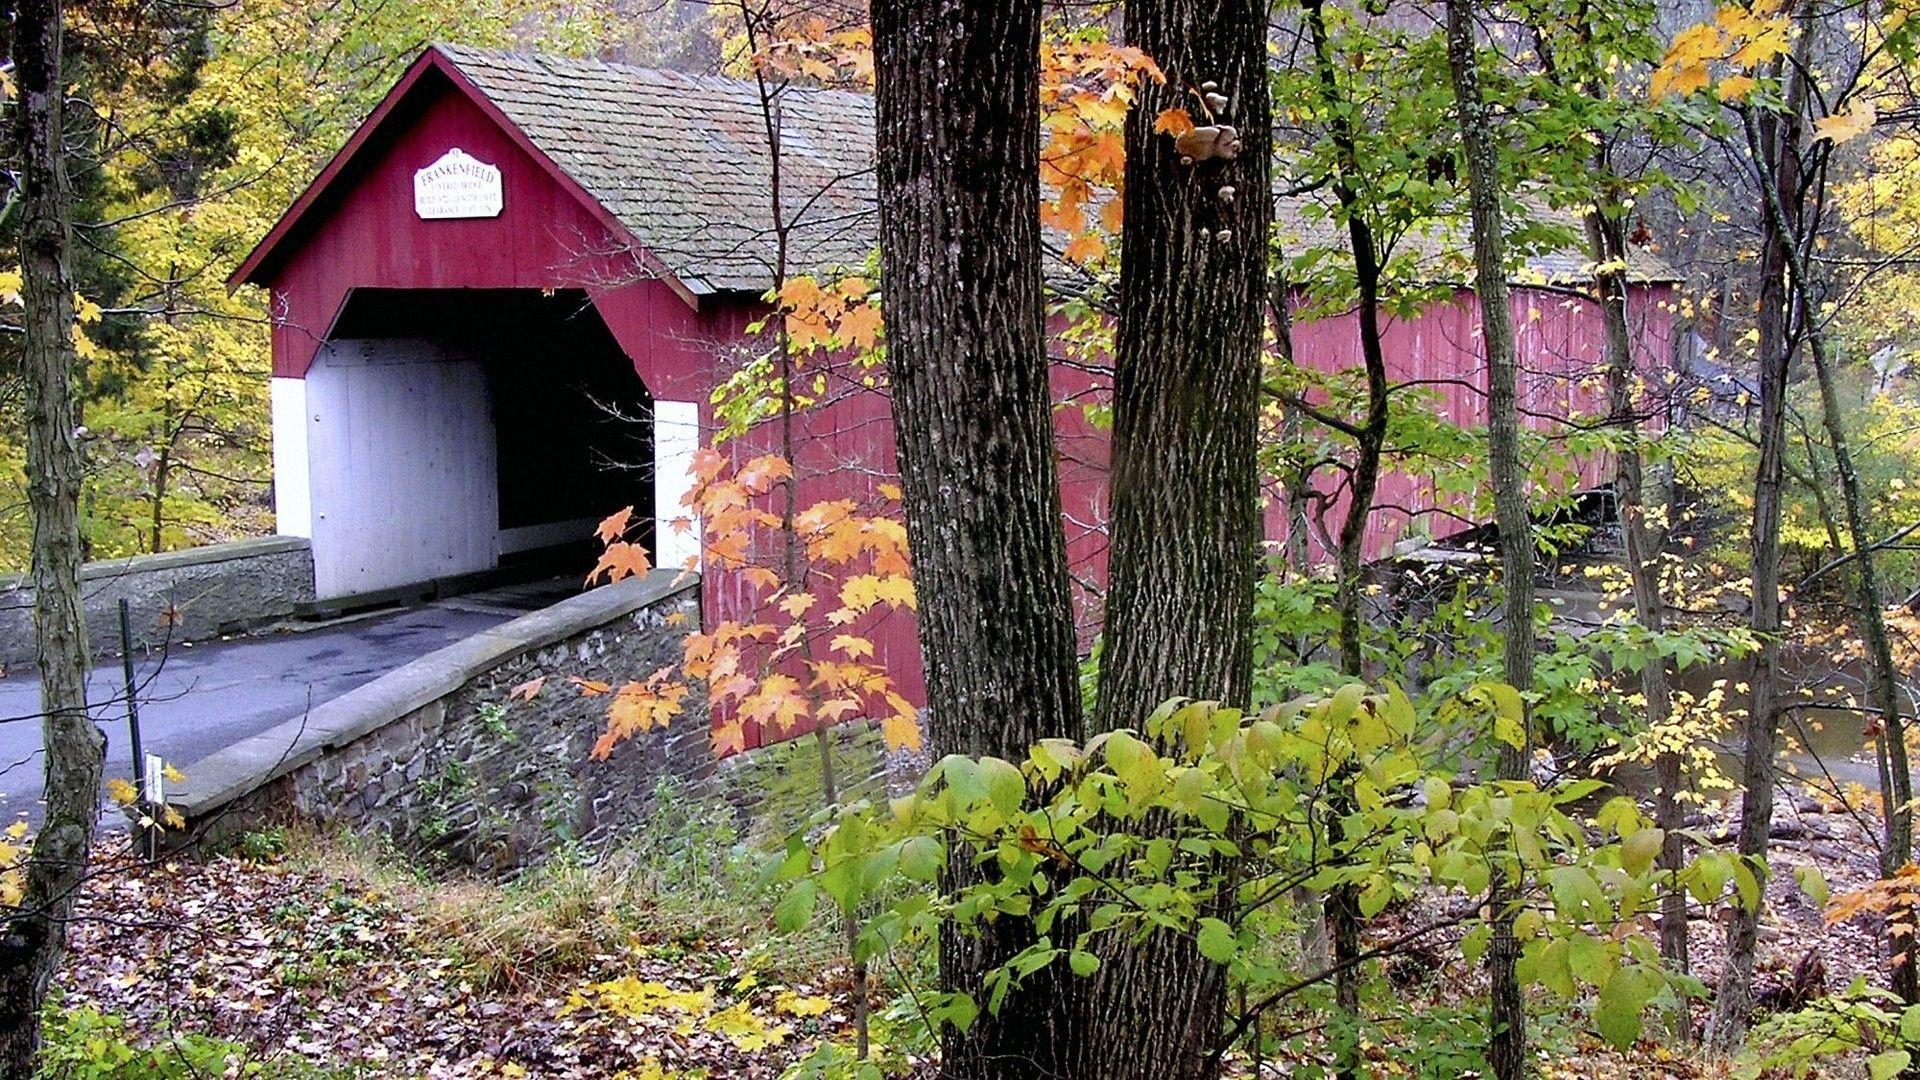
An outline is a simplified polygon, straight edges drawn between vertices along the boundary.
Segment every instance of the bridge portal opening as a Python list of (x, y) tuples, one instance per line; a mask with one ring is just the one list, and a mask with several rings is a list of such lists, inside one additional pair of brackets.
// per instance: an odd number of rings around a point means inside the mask
[[(351, 598), (428, 583), (495, 578), (510, 570), (531, 576), (586, 572), (595, 559), (594, 524), (620, 507), (633, 506), (639, 521), (654, 519), (654, 403), (646, 387), (583, 290), (358, 289), (352, 294), (304, 380), (303, 422), (317, 595), (323, 599)], [(276, 436), (285, 419), (276, 407)]]

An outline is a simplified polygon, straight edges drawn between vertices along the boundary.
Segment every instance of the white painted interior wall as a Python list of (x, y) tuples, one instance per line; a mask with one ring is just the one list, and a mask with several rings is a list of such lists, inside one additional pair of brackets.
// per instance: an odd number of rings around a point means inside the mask
[(273, 469), (273, 490), (277, 532), (282, 535), (312, 537), (310, 477), (309, 430), (312, 421), (307, 414), (306, 379), (273, 377), (270, 385)]
[[(700, 444), (699, 407), (695, 402), (656, 400), (654, 404), (654, 504), (656, 517), (654, 565), (677, 569), (698, 569), (701, 550), (700, 526), (684, 505), (684, 499), (694, 486), (693, 458)], [(687, 519), (687, 529), (676, 528), (674, 522)]]
[[(495, 567), (499, 547), (497, 461), (486, 375), (479, 360), (451, 353), (443, 343), (417, 339), (383, 338), (333, 341), (324, 345), (306, 376), (300, 411), (304, 439), (282, 431), (282, 395), (290, 415), (296, 396), (290, 389), (275, 395), (276, 511), (285, 504), (297, 518), (300, 499), (293, 476), (282, 479), (281, 449), (288, 448), (287, 473), (297, 472), (296, 449), (304, 450), (317, 597), (326, 600)], [(291, 524), (283, 516), (279, 529), (289, 533)]]

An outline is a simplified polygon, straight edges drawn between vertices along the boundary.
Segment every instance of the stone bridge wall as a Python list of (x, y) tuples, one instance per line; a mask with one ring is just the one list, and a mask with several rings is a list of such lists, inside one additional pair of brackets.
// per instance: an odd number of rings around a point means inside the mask
[[(181, 842), (217, 842), (266, 823), (300, 821), (386, 834), (401, 847), (496, 873), (523, 864), (562, 843), (598, 844), (645, 820), (653, 790), (666, 778), (698, 783), (714, 769), (705, 707), (695, 699), (669, 727), (625, 741), (603, 762), (590, 758), (611, 697), (586, 695), (572, 677), (617, 685), (646, 676), (671, 662), (700, 618), (698, 581), (675, 582), (670, 571), (585, 593), (430, 654), (272, 731), (185, 767), (186, 789), (170, 800), (189, 820)], [(530, 699), (516, 698), (511, 690), (540, 678), (545, 682)]]
[[(86, 564), (81, 571), (81, 589), (91, 648), (97, 656), (119, 652), (118, 600), (129, 599), (131, 637), (136, 648), (163, 647), (166, 643), (201, 640), (239, 631), (294, 614), (314, 601), (313, 564), (309, 540), (277, 536)], [(34, 657), (33, 616), (34, 591), (29, 581), (18, 575), (0, 576), (0, 664), (31, 663)]]

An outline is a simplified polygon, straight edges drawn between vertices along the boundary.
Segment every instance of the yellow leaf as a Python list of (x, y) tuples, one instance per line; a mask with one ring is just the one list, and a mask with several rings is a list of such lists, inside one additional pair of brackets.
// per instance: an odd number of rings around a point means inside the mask
[(25, 819), (14, 823), (5, 830), (5, 834), (9, 839), (18, 840), (24, 838), (30, 829)]
[(854, 660), (871, 658), (874, 652), (874, 644), (868, 639), (848, 634), (839, 634), (832, 638), (829, 647)]
[(1864, 134), (1872, 128), (1877, 119), (1877, 111), (1871, 102), (1860, 102), (1851, 107), (1847, 112), (1828, 116), (1817, 121), (1815, 125), (1815, 140), (1829, 139), (1838, 146)]
[(126, 779), (118, 777), (112, 777), (107, 780), (105, 784), (106, 791), (110, 800), (121, 806), (132, 806), (138, 799), (138, 792), (134, 785)]
[(1722, 80), (1715, 89), (1717, 95), (1721, 100), (1738, 102), (1746, 99), (1758, 85), (1757, 80), (1747, 75), (1734, 75)]
[(809, 1017), (822, 1015), (831, 1009), (833, 1003), (826, 997), (800, 995), (791, 990), (783, 990), (776, 997), (774, 1006), (778, 1011), (796, 1016)]
[(882, 718), (882, 733), (883, 741), (889, 750), (917, 751), (921, 748), (922, 742), (920, 727), (916, 717), (909, 712), (894, 712)]

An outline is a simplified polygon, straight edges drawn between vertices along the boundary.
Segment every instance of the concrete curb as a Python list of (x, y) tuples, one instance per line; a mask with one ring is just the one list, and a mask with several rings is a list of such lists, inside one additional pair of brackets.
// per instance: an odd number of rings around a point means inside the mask
[(329, 749), (345, 746), (458, 691), (480, 675), (515, 658), (553, 644), (699, 587), (698, 577), (662, 570), (583, 593), (432, 652), (330, 701), (315, 704), (307, 713), (185, 766), (186, 790), (167, 801), (194, 821), (314, 761)]

